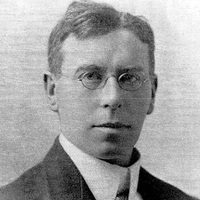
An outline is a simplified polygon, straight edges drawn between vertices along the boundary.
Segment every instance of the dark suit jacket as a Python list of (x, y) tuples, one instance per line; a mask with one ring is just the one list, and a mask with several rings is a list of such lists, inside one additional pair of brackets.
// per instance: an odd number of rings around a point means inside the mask
[[(37, 165), (26, 172), (22, 175), (16, 180), (10, 184), (1, 188), (0, 191), (0, 200), (73, 200), (95, 200), (95, 199), (85, 181), (76, 167), (70, 158), (63, 149), (59, 142), (57, 137), (53, 146), (48, 153), (42, 162)], [(141, 168), (140, 171), (138, 189), (139, 194), (142, 196), (143, 200), (194, 200), (195, 198), (190, 197), (178, 189), (156, 178), (147, 172), (145, 169)]]

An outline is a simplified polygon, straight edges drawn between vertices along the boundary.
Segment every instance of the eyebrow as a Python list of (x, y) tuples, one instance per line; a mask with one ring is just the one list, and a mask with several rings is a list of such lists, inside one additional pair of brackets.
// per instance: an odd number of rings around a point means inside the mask
[(127, 70), (128, 71), (129, 70), (133, 70), (142, 71), (145, 69), (143, 67), (139, 65), (135, 66), (128, 65), (128, 66), (123, 67), (122, 70)]
[[(105, 71), (109, 68), (101, 66), (94, 65), (96, 64), (93, 64), (89, 65), (83, 65), (78, 68), (75, 73), (76, 74), (80, 72), (81, 71), (88, 71), (92, 70), (99, 71)], [(127, 72), (133, 70), (140, 71), (144, 71), (144, 68), (141, 66), (133, 66), (129, 65), (124, 67), (119, 67), (117, 68), (117, 72), (120, 73)]]
[(134, 66), (128, 65), (130, 66), (126, 66), (122, 68), (118, 68), (117, 73), (118, 75), (123, 73), (134, 72), (144, 72), (144, 68), (141, 66)]
[(107, 68), (100, 66), (94, 65), (96, 64), (93, 64), (89, 65), (83, 65), (78, 68), (75, 73), (76, 74), (81, 71), (87, 71), (91, 70), (102, 71), (106, 71)]

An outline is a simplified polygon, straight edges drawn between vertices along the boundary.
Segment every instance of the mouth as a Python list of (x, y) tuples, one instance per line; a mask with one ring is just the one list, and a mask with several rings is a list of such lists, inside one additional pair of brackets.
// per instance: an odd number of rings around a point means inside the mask
[(117, 129), (131, 129), (131, 125), (128, 125), (118, 122), (114, 123), (107, 123), (96, 125), (95, 125), (92, 127), (102, 128)]

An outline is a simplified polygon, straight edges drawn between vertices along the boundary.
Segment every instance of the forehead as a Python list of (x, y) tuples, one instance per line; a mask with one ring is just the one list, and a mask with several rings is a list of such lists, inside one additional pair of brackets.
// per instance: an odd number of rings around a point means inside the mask
[(113, 69), (127, 67), (139, 67), (144, 68), (144, 71), (149, 70), (149, 66), (148, 45), (141, 42), (132, 32), (124, 29), (120, 29), (122, 30), (117, 30), (110, 33), (106, 35), (101, 36), (87, 39), (83, 40), (76, 39), (76, 36), (70, 35), (65, 41), (62, 48), (64, 55), (63, 70), (75, 70), (83, 65), (95, 65), (99, 66)]

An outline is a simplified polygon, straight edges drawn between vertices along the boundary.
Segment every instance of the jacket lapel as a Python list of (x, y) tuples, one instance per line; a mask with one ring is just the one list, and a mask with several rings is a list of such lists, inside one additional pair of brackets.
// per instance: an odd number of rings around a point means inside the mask
[[(85, 181), (77, 168), (73, 162), (64, 150), (60, 144), (58, 137), (57, 137), (52, 147), (44, 159), (42, 164), (46, 172), (47, 184), (48, 191), (49, 193), (50, 199), (55, 200), (95, 200), (93, 195)], [(159, 196), (156, 191), (156, 195), (151, 193), (156, 189), (154, 188), (155, 180), (141, 167), (138, 188), (138, 193), (142, 196), (143, 200), (151, 200), (158, 199), (154, 196)], [(134, 159), (138, 156), (133, 156)]]
[(44, 168), (45, 168), (48, 185), (50, 196), (52, 200), (56, 199), (57, 200), (81, 200), (85, 199), (90, 200), (95, 200), (95, 199), (85, 181), (76, 167), (70, 158), (66, 153), (62, 147), (59, 142), (58, 137), (57, 137), (53, 146), (50, 150), (49, 152), (44, 159), (43, 164)]
[(138, 187), (138, 193), (141, 195), (143, 200), (191, 200), (194, 199), (190, 197), (184, 193), (180, 190), (169, 184), (153, 176), (149, 173), (143, 168), (141, 166), (140, 173)]

